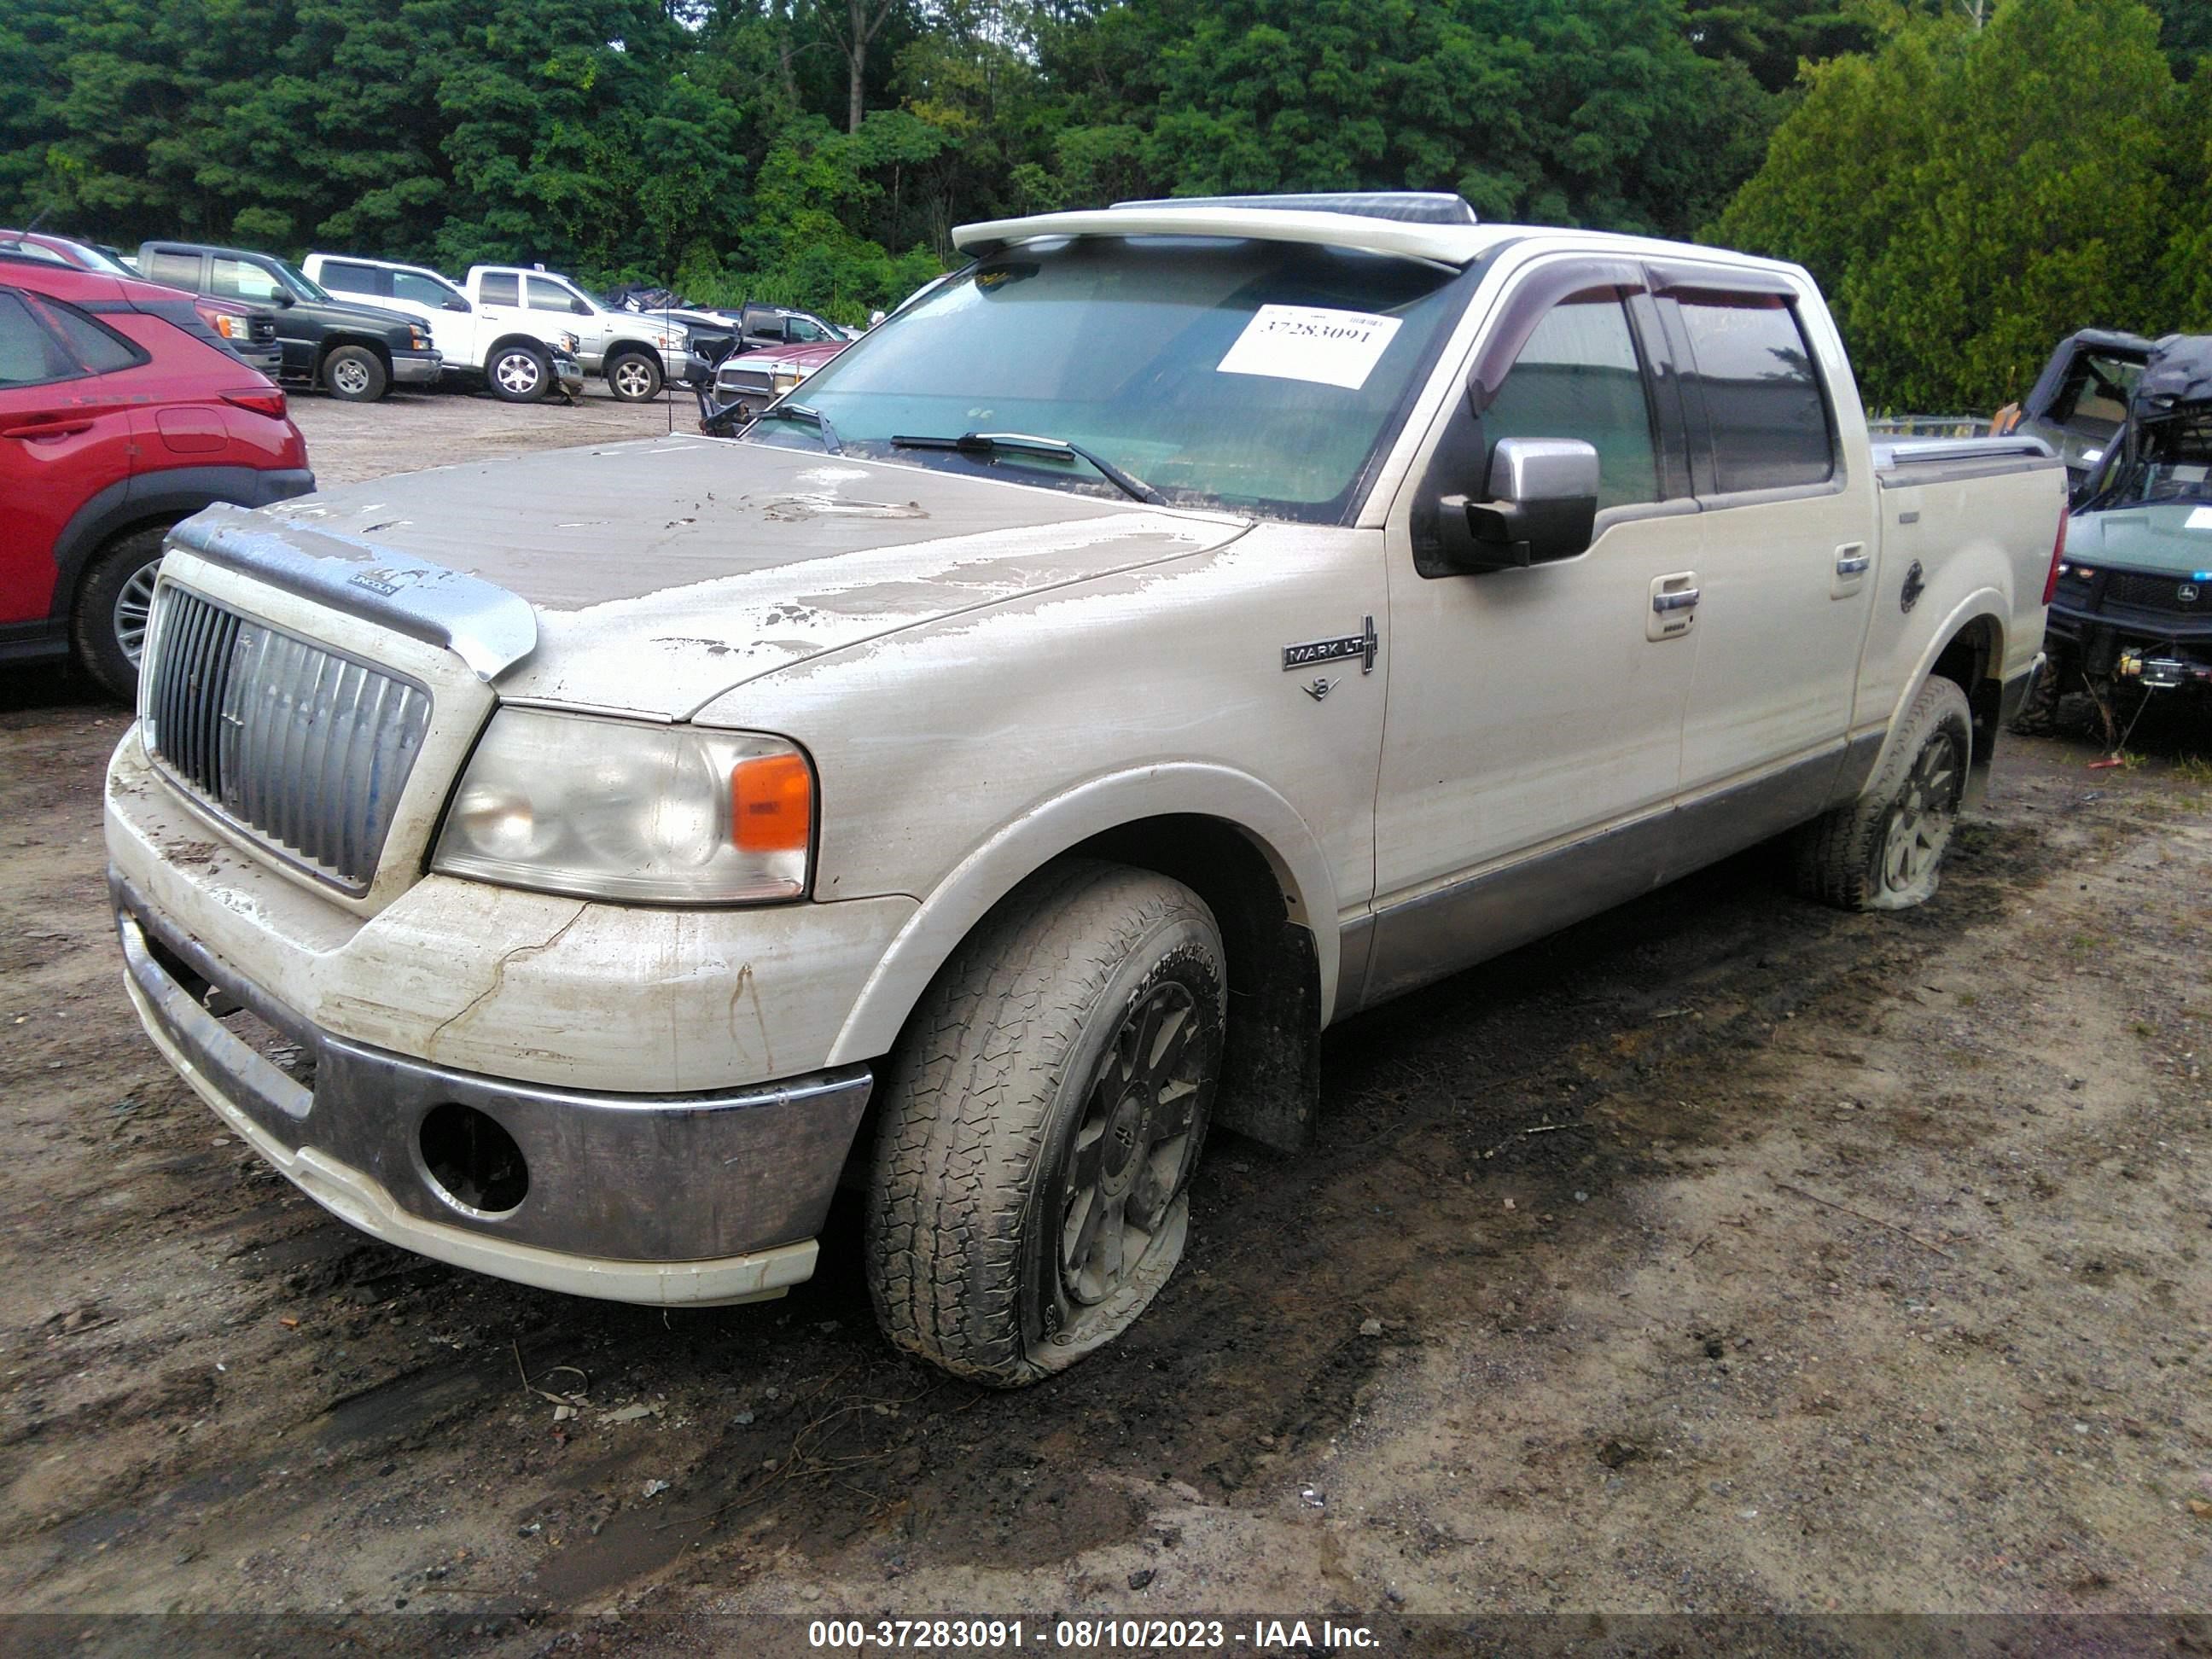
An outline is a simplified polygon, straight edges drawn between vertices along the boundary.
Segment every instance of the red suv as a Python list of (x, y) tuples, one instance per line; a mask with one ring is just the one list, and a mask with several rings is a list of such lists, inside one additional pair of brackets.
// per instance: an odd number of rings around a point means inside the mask
[(283, 392), (211, 340), (188, 296), (165, 287), (59, 266), (0, 252), (0, 663), (69, 653), (118, 697), (135, 697), (138, 662), (164, 533), (170, 526), (218, 500), (254, 507), (313, 489), (303, 437), (287, 415)]

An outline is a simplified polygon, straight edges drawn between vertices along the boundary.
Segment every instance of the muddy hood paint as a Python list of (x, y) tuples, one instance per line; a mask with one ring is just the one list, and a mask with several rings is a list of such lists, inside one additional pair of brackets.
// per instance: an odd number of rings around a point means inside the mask
[(536, 611), (536, 646), (495, 678), (501, 696), (682, 719), (732, 688), (781, 667), (940, 617), (1222, 545), (1249, 526), (1232, 515), (1170, 510), (908, 465), (681, 436), (441, 468), (301, 497), (250, 515), (255, 530), (300, 552), (371, 573), (390, 555), (467, 575), (525, 599)]
[[(2069, 527), (2067, 561), (2094, 568), (2106, 566), (2173, 575), (2179, 580), (2212, 580), (2212, 503), (2174, 501), (2106, 509), (2077, 516)], [(2197, 517), (2201, 528), (2188, 527), (2192, 516)]]

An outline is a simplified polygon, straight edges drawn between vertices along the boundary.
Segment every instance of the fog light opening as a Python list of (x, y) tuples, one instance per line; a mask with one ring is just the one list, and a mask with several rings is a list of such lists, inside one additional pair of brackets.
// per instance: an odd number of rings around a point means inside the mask
[(527, 1164), (514, 1139), (490, 1116), (472, 1108), (450, 1102), (435, 1106), (423, 1118), (418, 1135), (424, 1170), (442, 1196), (460, 1207), (479, 1214), (505, 1214), (518, 1207), (529, 1190)]

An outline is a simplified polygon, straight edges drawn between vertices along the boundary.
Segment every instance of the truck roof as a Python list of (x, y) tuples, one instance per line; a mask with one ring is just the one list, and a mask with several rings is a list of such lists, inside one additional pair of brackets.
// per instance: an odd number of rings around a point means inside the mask
[(968, 224), (954, 228), (952, 242), (970, 258), (986, 258), (1015, 243), (1037, 238), (1148, 235), (1222, 236), (1328, 245), (1464, 267), (1509, 242), (1536, 236), (1569, 237), (1579, 247), (1598, 242), (1626, 256), (1692, 258), (1700, 263), (1796, 273), (1798, 266), (1714, 247), (1570, 228), (1480, 223), (1462, 198), (1433, 192), (1373, 192), (1336, 195), (1266, 196), (1121, 202), (1106, 209), (1066, 211)]

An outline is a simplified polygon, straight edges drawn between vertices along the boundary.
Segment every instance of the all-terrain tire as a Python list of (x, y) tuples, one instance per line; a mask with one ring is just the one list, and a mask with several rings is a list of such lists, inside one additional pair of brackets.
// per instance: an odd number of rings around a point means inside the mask
[(354, 402), (373, 402), (380, 399), (388, 389), (389, 377), (382, 362), (374, 352), (362, 346), (345, 345), (332, 349), (323, 361), (320, 370), (320, 380), (331, 395), (342, 400)]
[(2012, 720), (2009, 730), (2025, 736), (2045, 736), (2056, 730), (2066, 659), (2055, 653), (2047, 657)]
[(116, 538), (95, 556), (79, 583), (71, 619), (72, 645), (79, 662), (104, 688), (125, 704), (135, 703), (139, 674), (139, 660), (167, 526), (155, 525), (134, 531)]
[(1963, 793), (1972, 755), (1972, 715), (1964, 691), (1949, 678), (1930, 678), (1916, 695), (1879, 770), (1856, 800), (1832, 810), (1799, 832), (1796, 871), (1798, 889), (1807, 896), (1850, 910), (1897, 909), (1917, 906), (1934, 894)]
[[(879, 1323), (890, 1341), (953, 1374), (1000, 1387), (1019, 1386), (1060, 1370), (1121, 1334), (1147, 1306), (1180, 1259), (1188, 1218), (1187, 1181), (1202, 1146), (1218, 1074), (1227, 1004), (1224, 957), (1212, 914), (1194, 891), (1161, 876), (1115, 865), (1071, 859), (1050, 867), (1009, 897), (966, 941), (922, 1000), (885, 1074), (866, 1240), (867, 1276)], [(1176, 1073), (1146, 1093), (1130, 1060)], [(1092, 1273), (1111, 1226), (1113, 1273)], [(1105, 1188), (1118, 1180), (1123, 1208), (1114, 1210)]]

